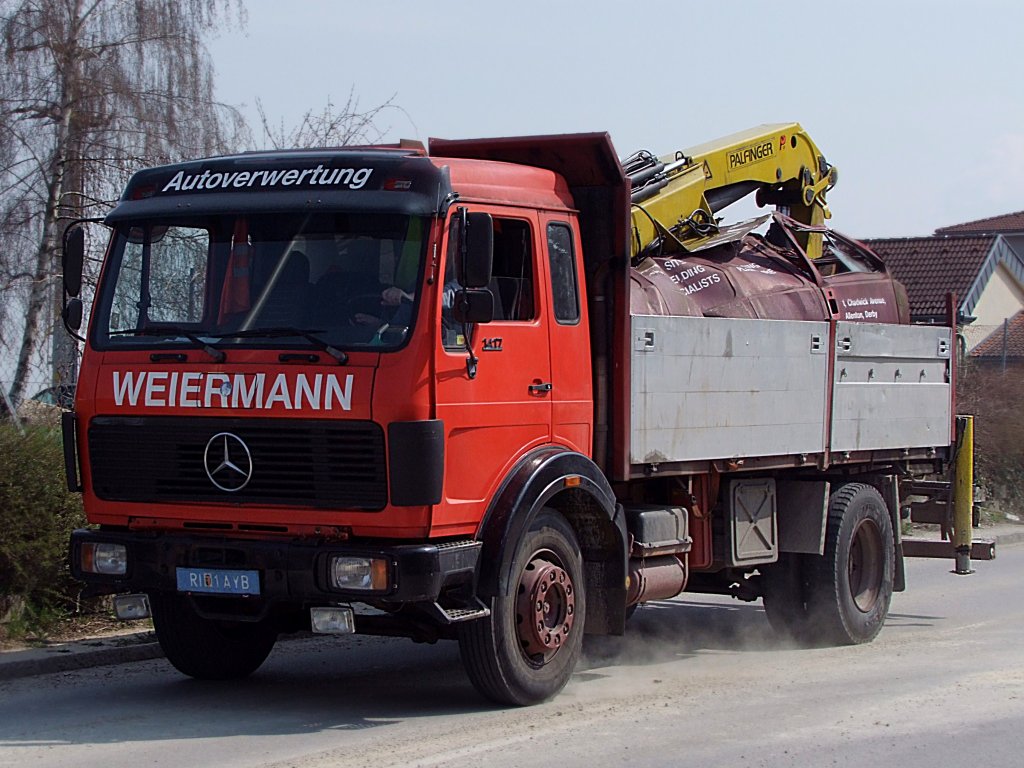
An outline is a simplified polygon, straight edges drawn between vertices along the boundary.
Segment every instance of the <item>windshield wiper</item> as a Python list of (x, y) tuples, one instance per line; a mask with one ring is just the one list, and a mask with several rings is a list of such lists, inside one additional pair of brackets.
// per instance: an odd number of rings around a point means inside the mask
[(304, 330), (292, 327), (273, 327), (242, 330), (215, 334), (216, 338), (279, 338), (293, 336), (303, 338), (310, 342), (319, 349), (325, 352), (341, 365), (347, 364), (349, 357), (347, 353), (331, 345), (315, 334), (324, 332), (320, 329)]
[[(128, 335), (162, 337), (168, 337), (179, 336), (187, 339), (199, 347), (218, 363), (223, 363), (226, 359), (225, 352), (212, 346), (193, 332), (178, 326), (161, 325), (159, 326), (109, 331), (107, 336), (123, 336)], [(206, 335), (214, 337), (211, 333)]]

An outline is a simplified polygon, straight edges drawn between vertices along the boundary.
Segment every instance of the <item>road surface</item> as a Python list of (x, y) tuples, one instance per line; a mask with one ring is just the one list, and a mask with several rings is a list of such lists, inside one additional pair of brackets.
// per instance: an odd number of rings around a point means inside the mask
[(423, 646), (402, 640), (367, 638), (317, 638), (280, 643), (265, 666), (248, 681), (208, 684), (183, 678), (162, 660), (98, 668), (0, 683), (0, 766), (138, 768), (142, 766), (373, 766), (612, 766), (895, 766), (906, 768), (984, 765), (988, 768), (1020, 766), (1024, 756), (1024, 545), (1001, 548), (997, 561), (976, 563), (976, 575), (953, 576), (947, 561), (909, 561), (909, 591), (895, 597), (890, 619), (875, 643), (856, 647), (804, 650), (784, 646), (774, 638), (759, 604), (691, 597), (652, 604), (636, 612), (626, 637), (587, 643), (587, 657), (568, 688), (554, 701), (527, 709), (499, 709), (481, 700), (465, 679), (454, 643)]

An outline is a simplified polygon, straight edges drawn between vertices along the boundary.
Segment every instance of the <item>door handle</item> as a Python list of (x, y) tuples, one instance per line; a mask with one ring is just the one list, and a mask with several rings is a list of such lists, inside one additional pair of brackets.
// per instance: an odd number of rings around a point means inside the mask
[(529, 389), (532, 394), (543, 394), (552, 390), (552, 383), (536, 383), (530, 385)]

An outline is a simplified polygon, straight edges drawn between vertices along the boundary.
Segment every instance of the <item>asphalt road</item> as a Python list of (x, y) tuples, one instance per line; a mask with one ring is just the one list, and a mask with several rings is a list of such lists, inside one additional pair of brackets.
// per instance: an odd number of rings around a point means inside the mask
[(655, 603), (638, 611), (625, 638), (588, 643), (586, 660), (565, 693), (550, 703), (526, 709), (499, 709), (482, 702), (464, 676), (454, 644), (419, 646), (407, 641), (369, 638), (318, 638), (279, 644), (265, 666), (249, 680), (227, 684), (200, 683), (180, 677), (163, 659), (0, 682), (0, 766), (363, 766), (589, 766), (859, 766), (940, 767), (968, 765), (1020, 766), (1024, 757), (1024, 545), (1002, 547), (997, 561), (976, 563), (976, 575), (954, 577), (947, 561), (910, 561), (908, 592), (896, 596), (889, 622), (875, 643), (856, 647), (808, 650), (788, 648), (776, 642), (760, 607), (722, 599), (684, 599)]

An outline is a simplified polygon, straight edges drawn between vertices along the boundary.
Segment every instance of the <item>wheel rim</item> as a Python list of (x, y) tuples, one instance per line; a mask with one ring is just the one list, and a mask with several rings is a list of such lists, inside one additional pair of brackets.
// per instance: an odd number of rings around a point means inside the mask
[(524, 654), (534, 660), (546, 661), (566, 645), (575, 619), (575, 589), (569, 573), (562, 567), (552, 552), (536, 553), (522, 573), (518, 589), (516, 608), (517, 634)]
[(880, 530), (872, 520), (861, 520), (853, 535), (848, 566), (849, 586), (853, 602), (862, 613), (870, 612), (877, 604), (880, 596), (883, 578), (882, 545)]

